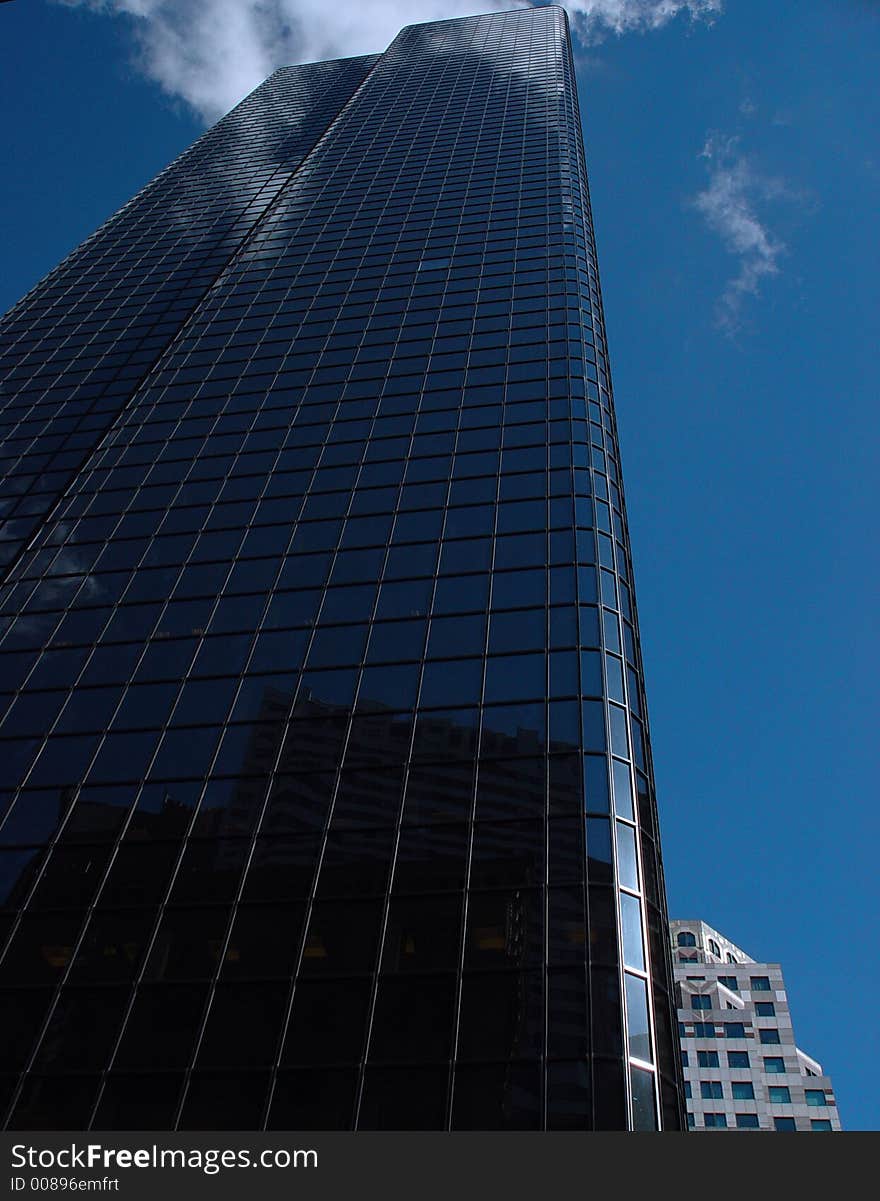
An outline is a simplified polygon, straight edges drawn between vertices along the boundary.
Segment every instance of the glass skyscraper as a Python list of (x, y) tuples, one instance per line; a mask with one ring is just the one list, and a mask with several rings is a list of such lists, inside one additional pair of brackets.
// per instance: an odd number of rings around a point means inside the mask
[(2, 636), (0, 640), (3, 1103), (7, 1127), (74, 1129), (679, 1129), (681, 1116), (668, 938), (627, 533), (573, 64), (565, 12), (546, 7), (405, 28), (383, 55), (281, 69), (182, 155), (14, 307), (0, 325)]

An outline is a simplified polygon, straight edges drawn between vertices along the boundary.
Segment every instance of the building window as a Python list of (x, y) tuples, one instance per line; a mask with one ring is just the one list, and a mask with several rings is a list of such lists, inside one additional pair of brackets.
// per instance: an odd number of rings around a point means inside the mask
[(692, 1008), (696, 1010), (707, 1010), (711, 1009), (711, 997), (707, 995), (693, 995), (691, 999)]
[(734, 964), (738, 963), (737, 959), (728, 951), (726, 955), (726, 960), (728, 964)]
[(778, 1029), (774, 1028), (759, 1029), (759, 1038), (761, 1043), (767, 1045), (780, 1044), (780, 1035)]
[(689, 1066), (689, 1056), (687, 1051), (683, 1050), (681, 1052), (681, 1063), (683, 1067)]
[(726, 1022), (724, 1026), (726, 1038), (745, 1038), (745, 1025), (740, 1022)]
[(689, 931), (680, 931), (677, 937), (677, 945), (680, 947), (696, 947), (696, 939), (694, 934)]
[(749, 1113), (738, 1113), (736, 1116), (736, 1126), (740, 1129), (759, 1129), (759, 1124), (758, 1114)]
[(827, 1102), (825, 1090), (805, 1089), (805, 1098), (807, 1106), (825, 1106)]
[(700, 1091), (702, 1099), (723, 1099), (723, 1090), (721, 1081), (700, 1081)]
[(791, 1103), (791, 1098), (789, 1086), (768, 1086), (768, 1098), (771, 1103), (778, 1104), (782, 1104)]
[(692, 1086), (690, 1082), (684, 1082), (684, 1095), (686, 1099), (692, 1099)]
[(733, 991), (739, 991), (738, 977), (726, 975), (724, 976), (719, 976), (718, 979), (721, 984)]
[(698, 1058), (698, 1067), (719, 1067), (719, 1056), (717, 1051), (704, 1051), (702, 1050), (697, 1052)]
[(745, 1051), (729, 1051), (727, 1054), (728, 1066), (732, 1068), (750, 1068), (749, 1052)]
[(732, 1098), (735, 1100), (755, 1100), (754, 1088), (751, 1082), (733, 1082), (731, 1087), (732, 1089)]
[(810, 1126), (812, 1131), (832, 1131), (832, 1125), (830, 1119), (811, 1119)]
[(714, 1023), (694, 1022), (694, 1037), (715, 1038), (716, 1034)]
[(695, 1129), (695, 1120), (693, 1112), (687, 1112), (687, 1123), (688, 1129)]
[(679, 1036), (682, 1038), (686, 1037), (686, 1028), (683, 1022), (678, 1023), (679, 1032)]
[(756, 1002), (754, 1008), (757, 1016), (766, 1017), (772, 1017), (776, 1015), (775, 1007), (773, 1002)]
[(770, 982), (768, 976), (752, 976), (750, 979), (750, 986), (752, 991), (770, 991)]
[(721, 953), (720, 948), (716, 941), (710, 938), (708, 941), (708, 944), (710, 953), (719, 958), (721, 957)]
[(706, 1128), (727, 1128), (727, 1120), (725, 1114), (721, 1113), (704, 1113), (704, 1124)]
[(774, 1120), (774, 1129), (777, 1131), (794, 1131), (797, 1129), (795, 1119), (792, 1117), (776, 1117)]
[(784, 1061), (782, 1057), (764, 1057), (763, 1061), (764, 1065), (764, 1070), (766, 1074), (783, 1074), (786, 1070)]

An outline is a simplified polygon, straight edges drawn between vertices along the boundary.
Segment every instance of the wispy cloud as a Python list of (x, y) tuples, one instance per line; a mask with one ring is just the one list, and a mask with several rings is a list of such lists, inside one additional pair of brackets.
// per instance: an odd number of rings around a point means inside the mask
[(587, 40), (596, 40), (609, 31), (617, 34), (652, 31), (660, 28), (682, 14), (694, 20), (710, 22), (723, 11), (723, 0), (567, 0), (563, 4), (573, 19), (575, 30)]
[[(129, 22), (141, 70), (171, 96), (181, 98), (208, 123), (218, 118), (280, 65), (383, 51), (403, 25), (528, 5), (522, 0), (412, 0), (405, 6), (394, 0), (137, 0), (55, 0), (69, 7), (85, 7)], [(723, 0), (567, 0), (573, 26), (583, 42), (591, 43), (610, 33), (646, 32), (660, 28), (680, 16), (708, 22), (721, 12)]]
[(747, 298), (758, 294), (762, 282), (766, 277), (778, 274), (780, 260), (786, 251), (785, 243), (773, 233), (759, 211), (772, 201), (798, 199), (784, 181), (760, 173), (742, 152), (737, 139), (712, 134), (708, 137), (700, 156), (706, 161), (709, 177), (707, 186), (694, 197), (692, 203), (703, 216), (710, 229), (720, 237), (727, 251), (738, 260), (738, 270), (726, 285), (718, 303), (718, 323), (729, 335), (737, 332), (742, 324), (744, 304)]

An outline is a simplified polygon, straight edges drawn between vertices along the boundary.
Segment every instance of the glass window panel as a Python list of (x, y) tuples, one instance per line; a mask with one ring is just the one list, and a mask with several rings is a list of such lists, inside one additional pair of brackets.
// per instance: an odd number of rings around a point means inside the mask
[[(377, 623), (373, 625), (366, 657), (367, 662), (392, 662), (398, 660), (419, 659), (424, 648), (427, 623), (422, 619), (417, 620)], [(460, 647), (457, 649), (468, 651), (470, 647)]]
[(370, 708), (403, 709), (411, 707), (414, 703), (418, 682), (419, 667), (417, 663), (390, 666), (366, 667), (362, 672), (357, 704), (359, 709)]
[(465, 931), (465, 968), (477, 970), (491, 970), (517, 966), (522, 967), (538, 966), (541, 958), (543, 915), (539, 892), (522, 889), (496, 889), (492, 892), (471, 892)]
[(625, 990), (627, 1009), (627, 1022), (629, 1054), (649, 1062), (652, 1058), (646, 982), (627, 973), (625, 977)]
[(460, 941), (462, 904), (461, 897), (456, 895), (433, 897), (395, 897), (391, 903), (385, 936), (382, 969), (386, 973), (403, 973), (427, 971), (455, 971), (460, 953)]
[(257, 984), (235, 983), (218, 985), (214, 993), (198, 1052), (197, 1063), (199, 1067), (231, 1067), (251, 1068), (274, 1063), (289, 991), (286, 983), (269, 983), (264, 981)]
[[(545, 846), (543, 825), (538, 822), (489, 822), (481, 821), (474, 826), (470, 875), (470, 888), (484, 888), (520, 885), (524, 887), (540, 885), (544, 879)], [(478, 813), (486, 808), (478, 802)]]
[(413, 618), (425, 616), (430, 605), (433, 583), (430, 579), (389, 582), (384, 583), (380, 590), (376, 614), (376, 620), (392, 618)]
[(520, 1129), (539, 1129), (541, 1124), (541, 1104), (540, 1067), (538, 1063), (518, 1063), (510, 1065), (484, 1065), (462, 1066), (455, 1071), (452, 1124), (452, 1130)]
[(604, 705), (599, 701), (584, 701), (581, 706), (584, 749), (588, 751), (604, 751), (606, 746), (605, 735), (605, 722)]
[[(358, 1085), (359, 1073), (357, 1069), (321, 1069), (279, 1072), (273, 1095), (267, 1128), (273, 1130), (309, 1129), (318, 1130), (348, 1130), (352, 1128), (353, 1115)], [(340, 1030), (345, 1029), (345, 1022), (339, 1022)]]
[(274, 978), (287, 979), (295, 967), (300, 945), (305, 915), (305, 903), (267, 907), (259, 905), (238, 905), (221, 966), (221, 976), (228, 979), (258, 980)]
[(301, 971), (304, 975), (315, 976), (354, 974), (372, 971), (377, 951), (382, 911), (381, 902), (365, 901), (359, 898), (345, 901), (324, 901), (315, 903), (306, 935)]
[(0, 845), (32, 844), (46, 842), (55, 832), (69, 811), (70, 797), (63, 788), (41, 790), (31, 790), (20, 793), (0, 830)]
[(492, 585), (492, 608), (498, 610), (546, 604), (546, 571), (533, 569), (494, 573)]
[(635, 891), (639, 890), (639, 879), (635, 833), (635, 829), (621, 822), (616, 822), (617, 851), (618, 861), (618, 879), (621, 886), (629, 888)]
[(303, 979), (298, 981), (294, 994), (290, 1022), (282, 1051), (281, 1063), (285, 1065), (302, 1065), (356, 1062), (361, 1058), (366, 1038), (371, 996), (370, 979)]
[(757, 1114), (738, 1113), (736, 1116), (736, 1126), (740, 1129), (759, 1129), (760, 1124), (759, 1119)]
[(370, 1056), (378, 1060), (412, 1062), (447, 1059), (451, 1048), (455, 993), (454, 976), (425, 976), (381, 976), (370, 1038)]
[(421, 707), (430, 707), (473, 704), (479, 701), (481, 689), (483, 661), (475, 658), (429, 662), (425, 664), (419, 702)]
[(623, 684), (622, 663), (614, 656), (605, 655), (608, 696), (613, 700), (619, 701), (622, 705), (625, 700)]
[(627, 965), (641, 970), (645, 967), (640, 903), (638, 899), (627, 894), (621, 892), (620, 899), (622, 934), (624, 961)]
[(547, 691), (547, 662), (545, 654), (526, 654), (522, 655), (498, 656), (488, 658), (486, 665), (485, 699), (487, 703), (499, 701), (512, 701), (545, 696)]
[(446, 617), (434, 617), (431, 622), (427, 653), (430, 658), (451, 657), (462, 654), (480, 654), (484, 651), (486, 622), (484, 616), (475, 614), (468, 616)]
[(493, 614), (490, 625), (489, 654), (502, 654), (506, 652), (543, 649), (546, 643), (546, 612), (543, 608)]
[(627, 734), (626, 711), (614, 705), (609, 705), (611, 741), (611, 748), (614, 754), (624, 757), (629, 757), (629, 750)]
[(143, 985), (138, 991), (117, 1052), (115, 1063), (122, 1069), (146, 1069), (154, 1071), (158, 1068), (171, 1069), (185, 1067), (191, 1057), (199, 1024), (203, 1013), (207, 992), (206, 985), (173, 984)]
[(444, 1067), (367, 1068), (358, 1119), (358, 1130), (437, 1130), (445, 1127), (448, 1084), (448, 1068)]
[(437, 579), (432, 612), (437, 615), (482, 611), (487, 604), (489, 579), (488, 575), (469, 575)]
[(638, 1131), (653, 1131), (657, 1129), (657, 1122), (654, 1095), (654, 1077), (652, 1073), (633, 1066), (630, 1070), (633, 1110), (633, 1130)]
[(546, 763), (543, 758), (518, 758), (482, 759), (478, 766), (475, 815), (478, 821), (527, 817), (537, 817), (545, 811)]
[(607, 761), (604, 756), (594, 755), (585, 755), (584, 760), (584, 780), (586, 796), (586, 809), (588, 813), (608, 813), (610, 809), (610, 799), (607, 774)]
[(580, 655), (581, 667), (581, 689), (584, 695), (599, 697), (603, 696), (603, 685), (601, 663), (601, 657), (598, 652), (590, 651), (582, 651)]
[[(451, 890), (463, 887), (466, 869), (467, 828), (459, 823), (434, 826), (404, 826), (400, 832), (396, 858), (393, 890), (397, 895)], [(438, 789), (443, 786), (438, 780)]]
[(629, 766), (617, 760), (612, 760), (612, 770), (614, 785), (615, 808), (617, 815), (634, 821), (634, 816), (631, 783)]
[(613, 879), (613, 856), (610, 821), (599, 818), (587, 818), (586, 825), (588, 868), (590, 881), (594, 883), (609, 882)]

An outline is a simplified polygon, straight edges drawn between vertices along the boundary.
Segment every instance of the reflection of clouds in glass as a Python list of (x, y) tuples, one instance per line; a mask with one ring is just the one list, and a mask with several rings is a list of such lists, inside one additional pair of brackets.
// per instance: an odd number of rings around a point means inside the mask
[(412, 23), (446, 19), (517, 7), (516, 0), (414, 0), (405, 10), (391, 0), (361, 0), (357, 3), (324, 4), (322, 0), (58, 0), (70, 6), (86, 7), (129, 18), (137, 44), (140, 68), (170, 96), (180, 97), (207, 122), (214, 121), (280, 66), (384, 51), (399, 31), (404, 19)]
[[(141, 70), (171, 96), (180, 97), (208, 123), (219, 117), (280, 66), (384, 51), (400, 30), (402, 20), (415, 24), (530, 6), (521, 0), (414, 0), (404, 9), (392, 0), (366, 0), (328, 5), (321, 0), (56, 0), (69, 6), (85, 7), (129, 18), (138, 47)], [(722, 11), (723, 0), (568, 0), (562, 5), (571, 15), (573, 31), (584, 42), (593, 42), (610, 33), (646, 32), (660, 28), (679, 16), (709, 21)]]
[[(82, 355), (92, 362), (92, 313), (132, 307), (132, 295), (141, 297), (144, 306), (102, 346), (115, 368), (143, 348), (143, 338), (153, 336), (160, 304), (172, 309), (175, 321), (182, 320), (181, 296), (194, 306), (205, 286), (205, 266), (229, 260), (287, 183), (339, 107), (363, 80), (372, 60), (360, 58), (341, 63), (320, 63), (276, 77), (269, 88), (249, 99), (205, 135), (120, 210), (52, 273), (58, 291), (89, 282), (90, 308), (80, 313), (75, 307), (44, 333), (51, 345), (39, 344), (20, 364), (13, 384), (16, 392), (51, 385), (55, 404), (40, 407), (38, 427), (28, 409), (22, 413), (17, 394), (9, 400), (18, 404), (20, 431), (12, 424), (7, 431), (10, 446), (26, 444), (31, 447), (0, 483), (0, 515), (8, 520), (0, 548), (0, 565), (11, 563), (31, 539), (44, 516), (74, 474), (67, 464), (35, 479), (30, 453), (42, 454), (42, 437), (65, 439), (69, 432), (66, 402), (78, 386)], [(132, 294), (133, 277), (112, 271), (121, 241), (127, 245), (133, 237), (152, 252), (137, 264), (137, 287)], [(4, 334), (28, 333), (39, 302), (39, 288), (21, 302), (4, 324)], [(96, 444), (114, 419), (113, 406), (102, 403), (75, 432), (89, 431)], [(127, 376), (133, 391), (149, 365), (140, 355), (136, 366), (128, 359)], [(65, 340), (64, 358), (54, 361), (54, 345), (59, 337)], [(119, 441), (112, 432), (100, 442), (102, 452)], [(44, 488), (35, 511), (32, 493)]]
[[(56, 602), (59, 608), (68, 605), (75, 599), (78, 605), (88, 604), (102, 600), (106, 590), (98, 577), (87, 572), (94, 557), (93, 551), (83, 552), (74, 545), (66, 545), (59, 551), (38, 590), (40, 608), (51, 608)], [(68, 579), (62, 577), (76, 577)]]
[[(241, 206), (253, 201), (258, 192), (262, 208), (266, 207), (300, 161), (302, 148), (297, 139), (306, 134), (317, 96), (335, 84), (335, 75), (322, 64), (316, 64), (312, 73), (297, 72), (291, 91), (281, 92), (276, 88), (268, 102), (265, 97), (246, 101), (227, 114), (221, 130), (209, 131), (182, 156), (198, 165), (200, 190), (217, 198), (214, 206), (219, 218), (214, 236), (230, 234), (235, 244), (241, 235), (241, 229), (227, 229), (230, 223), (221, 219), (230, 201)], [(168, 226), (189, 232), (192, 224), (192, 194), (188, 175), (182, 178), (179, 193), (165, 191), (162, 200), (162, 217)], [(266, 181), (255, 185), (252, 179), (242, 177), (240, 164), (247, 159), (254, 168), (267, 164), (281, 169), (274, 188)], [(212, 143), (217, 135), (222, 136), (224, 154), (211, 153), (205, 143)], [(151, 187), (166, 184), (168, 168)], [(137, 196), (125, 209), (138, 201)], [(257, 78), (252, 87), (263, 81)], [(307, 137), (309, 144), (315, 139)]]

